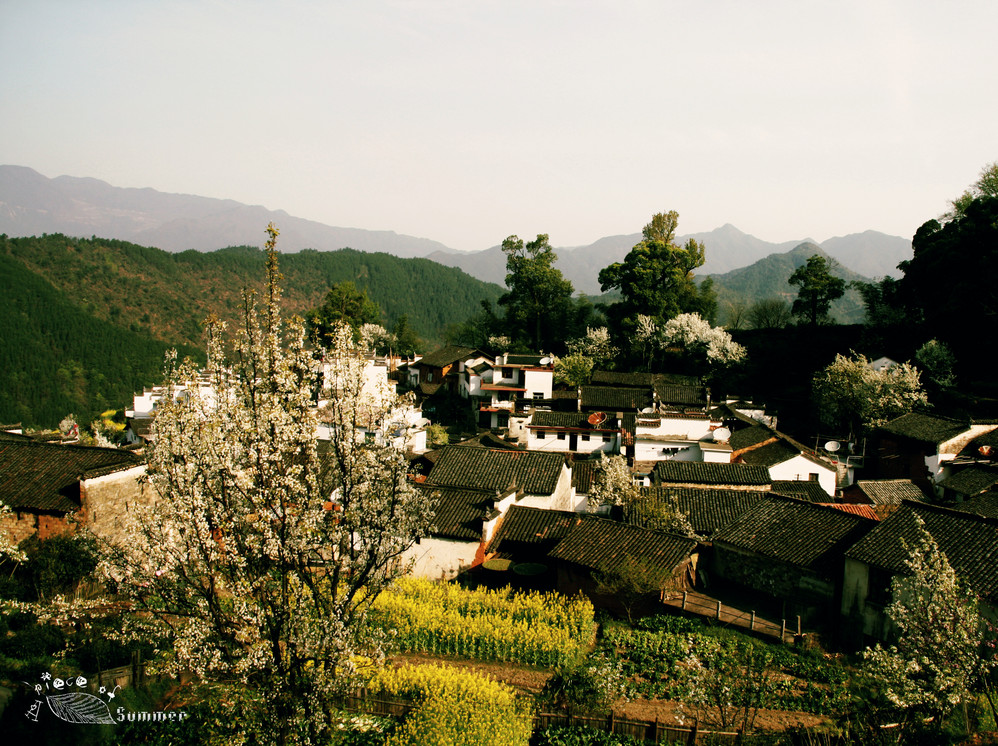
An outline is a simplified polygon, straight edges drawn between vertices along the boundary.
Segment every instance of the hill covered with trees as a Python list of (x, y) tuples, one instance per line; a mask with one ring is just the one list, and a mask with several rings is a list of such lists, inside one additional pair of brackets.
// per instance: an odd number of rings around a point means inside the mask
[[(228, 323), (240, 319), (243, 289), (260, 289), (266, 254), (259, 248), (235, 247), (207, 253), (190, 251), (174, 254), (121, 241), (96, 238), (81, 239), (52, 234), (25, 238), (0, 237), (5, 302), (0, 313), (0, 363), (4, 380), (0, 401), (0, 421), (52, 426), (71, 411), (83, 421), (104, 409), (124, 407), (135, 390), (160, 381), (164, 350), (178, 345), (186, 353), (202, 350), (202, 321), (212, 312)], [(330, 252), (310, 250), (281, 255), (281, 271), (285, 278), (285, 306), (288, 312), (303, 315), (320, 304), (332, 285), (350, 281), (380, 308), (385, 326), (391, 326), (404, 314), (411, 329), (431, 347), (443, 340), (446, 326), (464, 320), (480, 309), (482, 300), (496, 301), (503, 289), (430, 261), (343, 249)]]

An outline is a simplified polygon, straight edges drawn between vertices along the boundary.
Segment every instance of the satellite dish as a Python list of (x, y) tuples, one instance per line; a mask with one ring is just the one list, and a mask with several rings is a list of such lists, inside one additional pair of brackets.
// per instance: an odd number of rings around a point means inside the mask
[(728, 440), (731, 435), (731, 431), (726, 428), (722, 427), (714, 430), (712, 434), (715, 442), (724, 442)]
[(840, 449), (841, 445), (838, 441), (830, 440), (825, 443), (824, 448), (827, 452), (834, 453)]

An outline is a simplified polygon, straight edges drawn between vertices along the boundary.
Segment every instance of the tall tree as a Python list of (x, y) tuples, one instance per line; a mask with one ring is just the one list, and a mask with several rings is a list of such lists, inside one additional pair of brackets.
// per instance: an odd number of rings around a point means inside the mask
[(792, 313), (797, 316), (806, 320), (812, 327), (828, 319), (831, 302), (841, 297), (845, 291), (845, 281), (831, 274), (829, 261), (818, 253), (808, 258), (807, 262), (796, 269), (787, 282), (799, 288), (797, 297), (792, 304)]
[(629, 337), (633, 331), (639, 314), (650, 316), (658, 325), (684, 312), (703, 312), (711, 318), (716, 310), (716, 299), (711, 283), (704, 283), (701, 294), (693, 279), (693, 271), (704, 264), (704, 245), (690, 238), (684, 246), (675, 245), (675, 233), (678, 223), (678, 212), (657, 213), (643, 229), (643, 240), (632, 248), (623, 261), (611, 264), (600, 271), (599, 280), (603, 292), (618, 289), (623, 299), (607, 309), (619, 338)]
[(379, 324), (381, 320), (381, 310), (368, 296), (366, 289), (359, 290), (352, 281), (334, 284), (327, 293), (322, 304), (306, 314), (310, 333), (319, 344), (325, 346), (332, 338), (338, 325), (342, 323), (348, 324), (354, 333), (355, 341), (359, 341), (359, 330), (365, 323)]
[[(202, 681), (232, 681), (266, 706), (259, 719), (246, 725), (258, 743), (329, 742), (329, 694), (352, 681), (359, 655), (375, 661), (380, 657), (379, 640), (367, 623), (367, 610), (381, 591), (405, 570), (403, 554), (428, 527), (430, 509), (408, 480), (405, 455), (390, 447), (363, 443), (356, 423), (383, 420), (398, 402), (388, 391), (365, 388), (365, 361), (354, 351), (349, 326), (335, 325), (328, 336), (327, 375), (331, 440), (321, 451), (317, 442), (317, 415), (310, 402), (316, 371), (301, 326), (286, 330), (281, 316), (275, 228), (269, 227), (266, 295), (261, 312), (248, 293), (232, 360), (225, 358), (219, 325), (208, 324), (208, 374), (211, 392), (192, 386), (184, 397), (164, 397), (155, 421), (156, 438), (147, 462), (155, 500), (136, 514), (128, 541), (111, 549), (106, 565), (119, 590), (157, 637), (169, 641), (171, 670), (193, 670)], [(166, 390), (177, 390), (200, 375), (196, 367), (189, 362), (168, 366)]]
[(498, 304), (506, 308), (506, 327), (514, 342), (524, 343), (536, 351), (551, 350), (562, 345), (565, 338), (565, 325), (571, 321), (574, 305), (572, 301), (573, 285), (553, 266), (556, 256), (546, 234), (539, 234), (534, 241), (526, 243), (513, 234), (502, 243), (502, 249), (507, 257), (506, 293), (499, 298)]
[(898, 265), (905, 275), (899, 282), (900, 294), (911, 320), (924, 322), (926, 334), (950, 343), (959, 360), (978, 360), (981, 348), (981, 335), (994, 328), (998, 320), (998, 285), (993, 278), (998, 277), (998, 196), (980, 196), (966, 204), (960, 215), (943, 224), (932, 219), (920, 227), (913, 238), (913, 258)]

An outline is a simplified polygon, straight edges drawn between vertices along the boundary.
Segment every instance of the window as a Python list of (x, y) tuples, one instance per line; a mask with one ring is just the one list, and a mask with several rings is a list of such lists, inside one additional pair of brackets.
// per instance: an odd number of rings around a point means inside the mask
[(602, 441), (605, 443), (610, 443), (612, 439), (612, 435), (608, 433), (604, 433), (602, 436)]
[(560, 440), (565, 440), (566, 436), (566, 432), (558, 432), (557, 435), (557, 439)]
[(582, 434), (580, 439), (584, 442), (589, 442), (590, 440), (590, 435), (588, 434)]
[(429, 382), (433, 382), (433, 375), (432, 371), (431, 371), (427, 373), (427, 381)]
[(545, 431), (536, 431), (536, 435), (537, 439), (545, 439), (546, 435)]
[(501, 377), (504, 379), (513, 379), (513, 368), (501, 368)]

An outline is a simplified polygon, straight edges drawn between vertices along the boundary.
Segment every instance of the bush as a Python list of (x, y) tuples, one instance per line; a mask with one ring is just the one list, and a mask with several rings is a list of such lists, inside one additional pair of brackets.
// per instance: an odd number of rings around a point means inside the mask
[(626, 688), (626, 679), (620, 662), (611, 659), (600, 653), (590, 656), (577, 666), (557, 669), (554, 675), (547, 682), (540, 696), (555, 705), (588, 712), (610, 710), (614, 703), (625, 696)]

